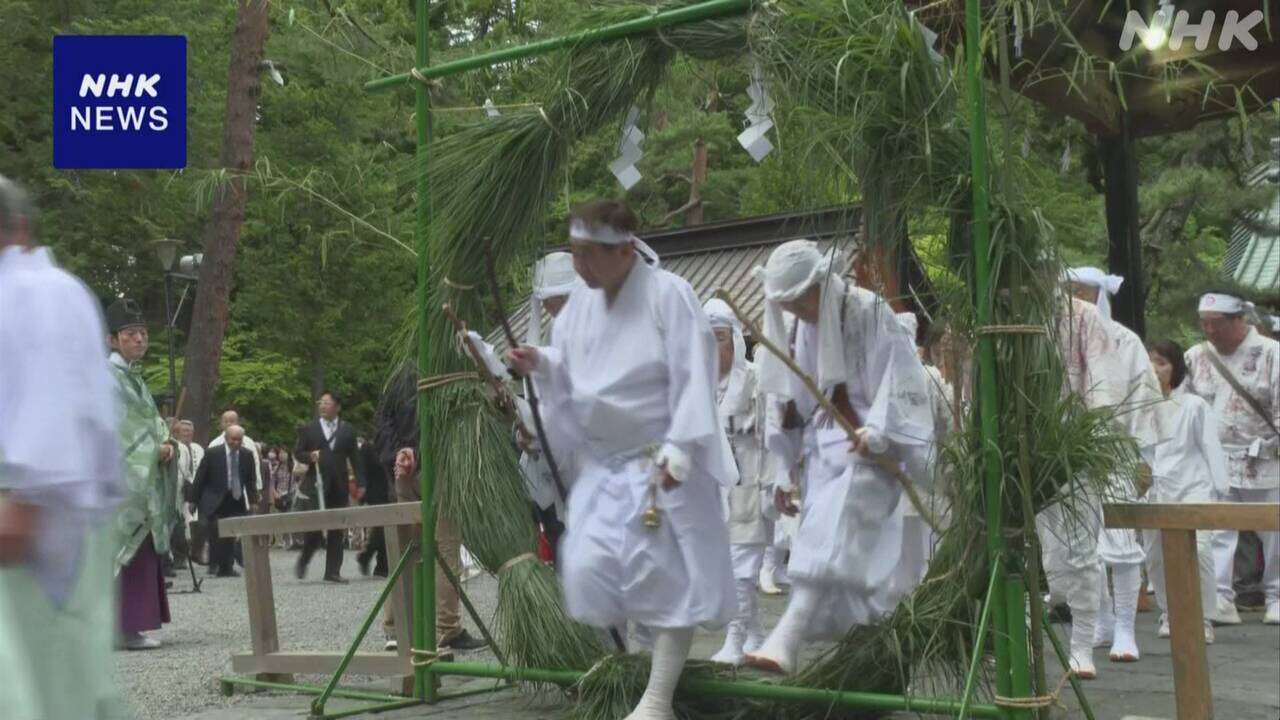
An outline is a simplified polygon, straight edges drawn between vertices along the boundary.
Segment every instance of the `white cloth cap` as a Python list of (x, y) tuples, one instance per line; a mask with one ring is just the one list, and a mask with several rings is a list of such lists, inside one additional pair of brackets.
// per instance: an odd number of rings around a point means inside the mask
[(534, 265), (532, 292), (530, 298), (530, 315), (526, 329), (526, 343), (530, 345), (541, 345), (543, 341), (542, 332), (543, 301), (549, 298), (568, 295), (576, 287), (582, 284), (574, 268), (572, 254), (565, 252), (552, 252)]
[(900, 324), (908, 331), (913, 341), (913, 343), (918, 334), (918, 318), (913, 312), (902, 312), (900, 313), (895, 313), (895, 317)]
[(735, 415), (740, 415), (748, 409), (751, 398), (747, 397), (745, 393), (747, 369), (746, 346), (740, 323), (728, 304), (717, 298), (712, 298), (703, 305), (703, 309), (709, 320), (712, 328), (731, 328), (734, 353), (733, 362), (728, 378), (728, 386), (719, 403), (719, 414), (722, 422)]
[(1085, 266), (1066, 270), (1067, 281), (1092, 286), (1099, 289), (1096, 305), (1100, 314), (1109, 321), (1112, 316), (1108, 297), (1118, 292), (1124, 280), (1122, 276), (1110, 275), (1095, 267)]
[[(831, 271), (836, 259), (835, 253), (821, 253), (813, 241), (797, 240), (782, 244), (772, 252), (765, 266), (756, 268), (755, 273), (762, 283), (764, 290), (764, 335), (779, 348), (787, 348), (790, 340), (780, 303), (796, 299), (819, 281), (823, 282), (819, 306), (818, 331), (817, 381), (823, 392), (846, 380), (845, 352), (840, 308), (847, 290), (844, 280)], [(760, 391), (788, 399), (796, 399), (806, 396), (807, 389), (782, 361), (768, 352), (756, 358)]]
[(1218, 293), (1206, 293), (1201, 297), (1197, 312), (1213, 312), (1227, 314), (1237, 314), (1246, 312), (1252, 309), (1253, 304), (1233, 295)]

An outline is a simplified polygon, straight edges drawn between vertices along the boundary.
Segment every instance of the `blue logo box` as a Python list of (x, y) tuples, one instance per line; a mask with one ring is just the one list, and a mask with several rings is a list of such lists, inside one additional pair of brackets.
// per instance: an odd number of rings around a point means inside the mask
[(185, 167), (187, 149), (186, 40), (184, 36), (105, 36), (60, 35), (53, 38), (53, 165), (59, 169), (175, 169)]

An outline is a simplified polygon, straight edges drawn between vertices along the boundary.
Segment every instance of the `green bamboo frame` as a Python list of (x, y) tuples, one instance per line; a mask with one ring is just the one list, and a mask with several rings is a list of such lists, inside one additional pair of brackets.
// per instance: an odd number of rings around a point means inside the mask
[[(1022, 608), (1026, 597), (1022, 577), (1007, 572), (1003, 526), (994, 339), (988, 334), (978, 334), (978, 408), (984, 450), (986, 541), (991, 576), (974, 645), (974, 661), (961, 699), (928, 699), (860, 692), (846, 692), (754, 682), (686, 679), (682, 687), (701, 696), (738, 697), (788, 702), (821, 703), (852, 708), (911, 711), (921, 713), (1018, 720), (1031, 717), (1031, 711), (971, 703), (977, 660), (985, 643), (989, 617), (996, 668), (996, 690), (1003, 697), (1030, 697), (1031, 683)], [(433, 349), (427, 339), (427, 288), (430, 266), (427, 240), (431, 214), (426, 172), (431, 138), (431, 116), (427, 81), (566, 48), (616, 40), (662, 28), (750, 12), (754, 0), (713, 0), (552, 39), (480, 54), (431, 67), (429, 62), (427, 21), (429, 0), (416, 0), (415, 69), (366, 83), (367, 91), (377, 91), (414, 83), (418, 171), (416, 194), (414, 242), (418, 256), (418, 373), (426, 374)], [(979, 42), (965, 42), (966, 68), (971, 126), (974, 279), (979, 327), (991, 322), (987, 140)], [(436, 648), (434, 614), (436, 591), (431, 561), (435, 556), (435, 478), (426, 408), (431, 399), (421, 388), (418, 393), (420, 479), (422, 524), (420, 561), (415, 568), (413, 606), (415, 648)], [(441, 699), (435, 679), (445, 676), (479, 677), (572, 686), (583, 674), (574, 671), (438, 661), (415, 666), (415, 699), (430, 704)], [(966, 0), (965, 37), (981, 37), (980, 0)]]

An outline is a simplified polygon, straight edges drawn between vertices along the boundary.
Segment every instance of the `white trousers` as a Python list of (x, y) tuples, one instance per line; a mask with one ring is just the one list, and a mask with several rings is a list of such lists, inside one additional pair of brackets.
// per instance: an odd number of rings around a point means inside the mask
[[(1216, 572), (1217, 596), (1225, 602), (1235, 602), (1233, 583), (1234, 559), (1238, 541), (1238, 532), (1229, 530), (1213, 531), (1212, 545)], [(1267, 605), (1280, 603), (1280, 533), (1270, 532), (1260, 532), (1264, 559), (1263, 584)], [(1219, 502), (1280, 502), (1280, 489), (1248, 489), (1231, 487), (1225, 496), (1216, 496)]]
[(1089, 493), (1077, 502), (1074, 511), (1068, 511), (1060, 504), (1054, 504), (1042, 511), (1036, 518), (1037, 532), (1043, 549), (1045, 574), (1052, 596), (1066, 600), (1073, 617), (1071, 642), (1073, 650), (1092, 647), (1094, 627), (1101, 600), (1102, 573), (1098, 545), (1101, 521), (1101, 502)]

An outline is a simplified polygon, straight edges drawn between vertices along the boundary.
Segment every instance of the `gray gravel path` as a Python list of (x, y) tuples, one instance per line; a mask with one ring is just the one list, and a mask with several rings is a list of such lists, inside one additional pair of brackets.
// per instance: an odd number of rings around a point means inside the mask
[[(231, 673), (229, 655), (250, 649), (246, 598), (243, 578), (206, 578), (199, 594), (173, 594), (191, 587), (190, 575), (184, 570), (175, 580), (169, 596), (172, 623), (151, 634), (165, 643), (159, 650), (115, 653), (117, 678), (139, 720), (159, 720), (190, 715), (203, 710), (245, 702), (247, 695), (224, 697), (219, 693), (217, 678)], [(351, 581), (347, 586), (321, 582), (324, 560), (322, 551), (313, 559), (307, 580), (297, 580), (292, 572), (297, 555), (292, 551), (272, 550), (271, 562), (281, 650), (344, 651), (382, 587), (383, 578), (360, 576), (354, 552), (347, 552), (342, 574)], [(467, 582), (467, 593), (488, 624), (492, 619), (496, 598), (496, 579), (483, 575)], [(360, 649), (375, 652), (383, 650), (383, 637), (380, 622), (372, 627)], [(328, 678), (300, 675), (297, 682), (320, 683)], [(372, 682), (373, 678), (353, 676), (345, 684)], [(492, 659), (487, 651), (468, 654), (478, 660)], [(205, 567), (196, 566), (197, 575), (204, 579)], [(384, 691), (389, 685), (378, 682)]]

